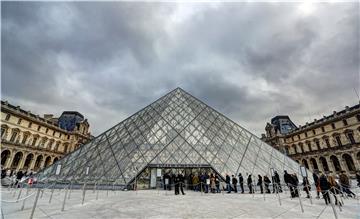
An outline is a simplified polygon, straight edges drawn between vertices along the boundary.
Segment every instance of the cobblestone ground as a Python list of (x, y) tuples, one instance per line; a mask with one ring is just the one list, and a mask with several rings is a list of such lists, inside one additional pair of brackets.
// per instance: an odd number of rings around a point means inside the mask
[[(89, 190), (86, 192), (84, 204), (81, 204), (82, 200), (82, 191), (78, 190), (71, 191), (70, 198), (66, 198), (65, 210), (61, 211), (65, 193), (64, 190), (55, 190), (50, 205), (49, 201), (51, 194), (51, 190), (46, 190), (42, 195), (40, 192), (38, 203), (34, 213), (34, 218), (149, 218), (327, 218), (335, 218), (334, 211), (331, 205), (325, 205), (324, 199), (312, 199), (312, 205), (309, 199), (304, 197), (301, 199), (304, 212), (302, 212), (299, 199), (290, 199), (288, 191), (280, 195), (281, 206), (277, 194), (266, 194), (265, 196), (261, 194), (242, 194), (236, 193), (207, 194), (189, 191), (186, 191), (186, 195), (179, 195), (175, 196), (172, 191), (166, 192), (162, 190), (118, 191), (95, 191)], [(21, 189), (11, 190), (2, 187), (1, 194), (1, 206), (3, 218), (7, 219), (11, 218), (16, 219), (29, 218), (35, 198), (37, 190), (33, 189), (29, 190), (28, 195), (30, 197), (25, 200), (25, 206), (23, 211), (21, 209), (24, 203), (23, 198), (26, 197), (26, 189), (21, 191), (20, 201), (15, 202), (19, 195)], [(344, 205), (340, 211), (339, 207), (335, 205), (335, 211), (339, 218), (360, 218), (360, 204), (358, 199), (344, 198)]]

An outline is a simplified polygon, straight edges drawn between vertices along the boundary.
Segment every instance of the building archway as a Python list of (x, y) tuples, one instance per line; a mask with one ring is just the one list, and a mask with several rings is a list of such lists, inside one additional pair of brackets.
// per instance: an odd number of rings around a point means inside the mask
[(345, 161), (348, 169), (350, 171), (356, 171), (355, 165), (353, 160), (351, 156), (348, 154), (343, 154), (342, 157)]
[(30, 165), (34, 158), (34, 155), (32, 154), (28, 154), (25, 160), (24, 167), (22, 168), (27, 169), (31, 166)]
[(34, 169), (35, 171), (39, 169), (41, 164), (43, 160), (43, 156), (41, 155), (39, 155), (36, 160), (35, 163)]
[(335, 171), (341, 171), (342, 169), (339, 161), (337, 157), (333, 155), (330, 157), (330, 159), (332, 162), (335, 169)]
[(1, 154), (1, 165), (4, 166), (5, 166), (5, 165), (9, 159), (11, 154), (12, 153), (8, 150), (4, 150)]
[(23, 157), (23, 153), (21, 152), (17, 152), (14, 157), (11, 167), (11, 168), (16, 169), (20, 163), (20, 162)]
[(309, 169), (309, 166), (307, 160), (303, 159), (302, 162), (304, 166), (308, 169)]
[(53, 163), (57, 162), (58, 160), (57, 156), (56, 159), (55, 157)]
[(318, 170), (318, 166), (316, 160), (313, 158), (311, 158), (310, 161), (314, 170)]
[(45, 163), (44, 167), (46, 167), (50, 165), (51, 161), (51, 157), (49, 156), (45, 159)]
[(319, 159), (323, 167), (324, 172), (325, 171), (329, 171), (328, 163), (327, 162), (325, 158), (324, 157), (320, 157)]

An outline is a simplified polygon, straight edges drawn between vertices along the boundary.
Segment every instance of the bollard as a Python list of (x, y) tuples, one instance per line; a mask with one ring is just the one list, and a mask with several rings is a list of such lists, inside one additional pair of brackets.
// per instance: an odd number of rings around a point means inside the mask
[(39, 197), (41, 188), (39, 188), (38, 187), (37, 192), (33, 206), (30, 216), (30, 219), (32, 219), (34, 214), (35, 210)]
[(23, 184), (21, 184), (21, 186), (17, 199), (16, 203), (17, 203), (21, 196), (22, 191), (23, 187)]
[(338, 217), (334, 204), (332, 200), (332, 198), (330, 194), (329, 189), (327, 192), (330, 198), (330, 203), (333, 210), (334, 215), (336, 219), (338, 219)]
[(44, 187), (41, 191), (41, 194), (40, 199), (43, 197), (44, 191), (45, 188)]
[(95, 193), (97, 184), (97, 182), (95, 182), (93, 190), (93, 193)]
[(82, 206), (84, 203), (86, 190), (85, 187), (86, 187), (86, 183), (85, 181), (83, 188), (83, 193), (82, 197), (83, 195), (82, 200)]
[(54, 191), (55, 184), (54, 182), (53, 188), (52, 188), (49, 200), (49, 203), (51, 203), (52, 198)]
[(66, 186), (65, 191), (65, 193), (63, 202), (62, 206), (61, 211), (64, 211), (66, 199), (68, 190)]
[(297, 188), (299, 188), (297, 185), (296, 189), (297, 189), (299, 201), (302, 213), (304, 213), (303, 205), (301, 199), (300, 195), (301, 196), (299, 189)]
[[(24, 199), (23, 202), (21, 209), (21, 211), (24, 210), (25, 204), (26, 199)], [(26, 196), (28, 196), (30, 188), (28, 187), (26, 192)]]
[(69, 200), (72, 192), (72, 184), (73, 186), (72, 181), (70, 184), (68, 197), (67, 197)]

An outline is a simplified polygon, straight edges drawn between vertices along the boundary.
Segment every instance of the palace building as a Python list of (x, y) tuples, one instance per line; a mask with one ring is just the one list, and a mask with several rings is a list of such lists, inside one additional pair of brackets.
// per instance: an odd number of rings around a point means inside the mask
[(312, 123), (307, 123), (303, 126), (297, 126), (292, 122), (288, 116), (276, 116), (265, 126), (266, 134), (262, 134), (262, 139), (269, 144), (291, 157), (299, 163), (304, 165), (312, 171), (317, 170), (327, 173), (337, 174), (341, 171), (345, 171), (354, 178), (356, 171), (360, 169), (360, 104), (350, 107), (345, 107), (345, 109), (339, 112), (334, 111), (333, 114), (324, 117), (320, 119), (315, 119)]
[(23, 109), (18, 106), (11, 105), (6, 101), (1, 101), (1, 165), (2, 169), (8, 169), (17, 171), (21, 170), (30, 172), (39, 170), (50, 165), (58, 160), (68, 153), (73, 151), (83, 144), (89, 141), (91, 137), (89, 130), (89, 123), (80, 113), (71, 111), (65, 111), (59, 118), (55, 118), (50, 114), (45, 114), (43, 118)]

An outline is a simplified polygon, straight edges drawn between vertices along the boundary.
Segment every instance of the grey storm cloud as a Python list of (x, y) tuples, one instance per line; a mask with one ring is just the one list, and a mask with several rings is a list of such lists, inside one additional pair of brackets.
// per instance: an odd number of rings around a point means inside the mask
[(63, 110), (76, 110), (88, 117), (94, 135), (99, 134), (176, 87), (181, 87), (258, 135), (262, 133), (267, 122), (276, 114), (288, 114), (298, 125), (358, 102), (354, 89), (359, 91), (359, 2), (337, 3), (175, 3), (107, 2), (3, 2), (1, 7), (2, 29), (1, 85), (2, 99), (39, 114), (48, 113), (60, 114)]

